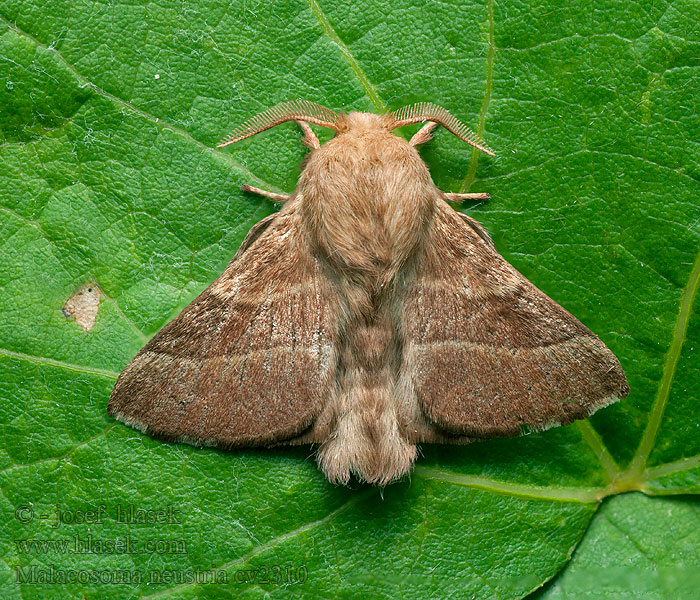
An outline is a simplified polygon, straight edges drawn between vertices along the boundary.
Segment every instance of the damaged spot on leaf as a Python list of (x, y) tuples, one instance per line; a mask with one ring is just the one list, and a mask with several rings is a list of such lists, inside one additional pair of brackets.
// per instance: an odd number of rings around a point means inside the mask
[(98, 287), (91, 282), (87, 282), (78, 288), (70, 298), (66, 302), (62, 310), (65, 317), (72, 318), (87, 332), (93, 328), (98, 312), (101, 295)]

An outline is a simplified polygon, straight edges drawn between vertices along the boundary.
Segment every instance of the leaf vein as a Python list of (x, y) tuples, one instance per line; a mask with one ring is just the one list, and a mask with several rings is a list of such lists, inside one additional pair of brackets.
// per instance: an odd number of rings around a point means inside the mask
[(8, 356), (8, 357), (63, 369), (89, 375), (94, 375), (111, 379), (116, 380), (119, 375), (119, 373), (110, 370), (69, 363), (65, 361), (30, 355), (1, 348), (0, 349), (0, 356)]
[(328, 38), (335, 44), (354, 72), (361, 86), (377, 110), (382, 113), (388, 110), (386, 105), (380, 97), (375, 87), (371, 82), (357, 60), (353, 55), (347, 45), (344, 43), (330, 23), (316, 0), (307, 0), (310, 8), (316, 17)]
[[(496, 51), (495, 40), (494, 0), (488, 0), (487, 11), (488, 9), (488, 25), (489, 29), (488, 36), (488, 49), (486, 59), (486, 77), (485, 90), (479, 117), (479, 122), (477, 132), (478, 136), (482, 139), (484, 138), (486, 117), (491, 99), (493, 86), (493, 75), (495, 55)], [(477, 148), (473, 148), (467, 173), (461, 187), (461, 192), (466, 192), (474, 181), (475, 175), (477, 169), (479, 157), (481, 151)]]
[(663, 416), (670, 394), (672, 384), (680, 358), (692, 312), (692, 306), (700, 285), (700, 251), (699, 251), (689, 277), (689, 281), (681, 296), (680, 307), (670, 346), (666, 356), (662, 376), (652, 408), (650, 417), (640, 443), (628, 469), (628, 477), (632, 479), (640, 477), (646, 468), (646, 463), (656, 440)]
[(605, 493), (605, 489), (587, 488), (549, 488), (499, 481), (484, 477), (457, 473), (442, 469), (430, 467), (416, 466), (413, 473), (420, 477), (442, 481), (447, 483), (480, 489), (485, 491), (507, 495), (562, 502), (591, 503), (598, 503)]
[(167, 130), (186, 139), (203, 151), (224, 159), (247, 177), (260, 184), (260, 186), (273, 191), (282, 192), (279, 188), (259, 178), (244, 166), (234, 160), (229, 154), (210, 147), (196, 139), (187, 131), (149, 113), (139, 108), (127, 101), (101, 88), (79, 72), (76, 67), (65, 58), (56, 48), (48, 46), (20, 28), (15, 24), (7, 20), (4, 16), (0, 15), (0, 22), (4, 23), (15, 33), (28, 39), (37, 46), (53, 53), (70, 71), (79, 81), (82, 87), (87, 87), (94, 93), (115, 103), (129, 110), (154, 124), (161, 129)]
[(619, 473), (620, 469), (616, 462), (606, 447), (597, 431), (593, 427), (589, 420), (578, 421), (576, 424), (584, 440), (592, 451), (599, 463), (605, 471), (608, 481), (612, 481)]
[[(329, 522), (371, 494), (375, 493), (376, 489), (372, 488), (362, 493), (357, 494), (353, 496), (346, 502), (321, 519), (308, 523), (281, 535), (255, 547), (242, 556), (219, 566), (215, 570), (221, 571), (226, 570), (237, 564), (244, 564), (253, 557), (286, 541)], [(175, 591), (190, 588), (196, 586), (196, 583), (184, 583), (173, 587), (167, 588), (149, 595), (141, 598), (154, 598), (166, 595), (170, 595)]]

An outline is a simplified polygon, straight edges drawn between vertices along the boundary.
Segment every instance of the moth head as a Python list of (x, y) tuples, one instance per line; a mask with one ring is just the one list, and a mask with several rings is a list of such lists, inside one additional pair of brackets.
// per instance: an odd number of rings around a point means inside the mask
[(379, 115), (367, 112), (351, 111), (352, 112), (340, 114), (335, 128), (338, 134), (350, 132), (356, 133), (362, 130), (379, 130), (387, 133), (392, 130), (393, 119), (390, 114)]

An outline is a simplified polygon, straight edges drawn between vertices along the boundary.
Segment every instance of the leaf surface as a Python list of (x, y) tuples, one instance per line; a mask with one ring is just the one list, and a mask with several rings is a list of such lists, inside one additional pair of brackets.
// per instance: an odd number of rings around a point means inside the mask
[[(542, 594), (559, 599), (605, 583), (586, 580), (586, 572), (631, 558), (632, 569), (643, 562), (631, 547), (616, 545), (620, 530), (607, 522), (622, 519), (630, 540), (640, 536), (657, 552), (640, 584), (660, 593), (693, 559), (677, 564), (662, 552), (686, 556), (698, 540), (671, 533), (697, 520), (693, 496), (678, 501), (657, 496), (699, 493), (700, 301), (700, 120), (697, 107), (700, 8), (691, 1), (620, 5), (616, 3), (512, 3), (309, 2), (228, 4), (218, 1), (74, 3), (0, 0), (0, 240), (0, 595), (4, 598), (231, 598), (291, 597), (522, 598), (569, 566)], [(157, 442), (107, 418), (104, 408), (117, 375), (139, 348), (221, 272), (251, 226), (275, 208), (239, 192), (242, 183), (291, 192), (305, 152), (294, 124), (284, 125), (220, 152), (214, 144), (237, 124), (281, 100), (310, 99), (336, 109), (383, 111), (421, 100), (439, 103), (482, 134), (498, 156), (479, 155), (444, 131), (421, 150), (437, 184), (446, 191), (489, 191), (492, 201), (465, 209), (489, 229), (501, 253), (532, 281), (596, 332), (621, 360), (632, 390), (628, 398), (581, 423), (518, 439), (490, 441), (466, 447), (426, 446), (411, 479), (384, 489), (333, 487), (326, 482), (304, 448), (225, 453)], [(86, 283), (100, 290), (96, 325), (88, 332), (61, 312), (67, 300)], [(126, 515), (153, 515), (168, 514), (168, 523), (125, 523)], [(659, 515), (658, 526), (644, 527), (641, 512)]]

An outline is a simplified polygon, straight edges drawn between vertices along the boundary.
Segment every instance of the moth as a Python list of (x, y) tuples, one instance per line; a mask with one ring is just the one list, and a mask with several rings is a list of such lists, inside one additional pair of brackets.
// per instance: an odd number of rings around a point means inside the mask
[[(419, 103), (382, 115), (360, 112), (338, 113), (312, 102), (298, 100), (277, 105), (240, 125), (220, 146), (236, 142), (288, 121), (298, 121), (309, 149), (296, 189), (288, 196), (244, 185), (245, 189), (284, 203), (280, 211), (254, 225), (224, 273), (143, 347), (119, 376), (108, 404), (108, 414), (158, 439), (225, 448), (315, 443), (319, 467), (331, 482), (347, 484), (351, 477), (382, 486), (407, 474), (416, 458), (418, 443), (463, 443), (536, 431), (581, 419), (628, 394), (627, 380), (616, 357), (588, 328), (534, 286), (499, 255), (487, 231), (472, 218), (451, 208), (450, 202), (489, 195), (446, 193), (437, 188), (417, 150), (438, 124), (477, 149), (494, 154), (483, 141), (446, 110), (432, 103)], [(409, 141), (392, 133), (394, 129), (416, 123), (427, 123)], [(330, 128), (336, 135), (322, 146), (309, 124)]]

